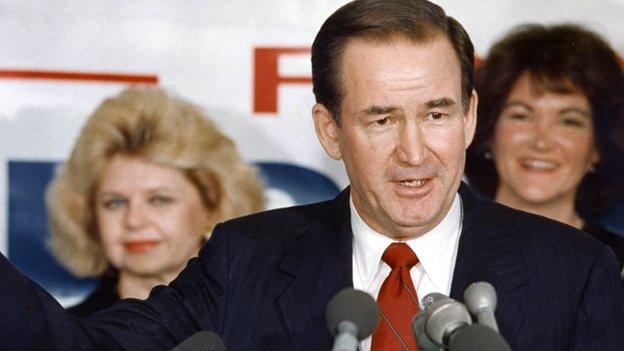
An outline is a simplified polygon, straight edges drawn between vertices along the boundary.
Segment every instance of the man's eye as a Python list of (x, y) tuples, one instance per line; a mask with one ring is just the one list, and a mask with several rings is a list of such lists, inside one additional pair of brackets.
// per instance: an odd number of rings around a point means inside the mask
[(438, 112), (432, 112), (431, 111), (430, 116), (433, 120), (438, 120), (443, 118), (443, 114)]
[(382, 125), (380, 126), (387, 125), (389, 123), (390, 119), (389, 117), (383, 117), (385, 118), (378, 119), (374, 122), (378, 125)]
[(444, 113), (438, 112), (431, 112), (427, 115), (427, 119), (435, 121), (443, 119), (446, 115)]

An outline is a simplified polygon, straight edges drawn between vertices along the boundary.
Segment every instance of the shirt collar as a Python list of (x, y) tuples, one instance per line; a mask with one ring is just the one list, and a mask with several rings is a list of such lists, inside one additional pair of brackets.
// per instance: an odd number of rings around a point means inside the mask
[[(458, 241), (461, 230), (462, 214), (461, 198), (457, 193), (447, 214), (439, 224), (431, 230), (417, 238), (405, 241), (415, 253), (424, 271), (439, 291), (449, 291), (453, 272)], [(385, 250), (394, 240), (373, 230), (362, 219), (355, 208), (352, 198), (350, 199), (351, 224), (354, 236), (353, 245), (353, 253), (355, 262), (358, 266), (361, 281), (365, 286), (369, 286), (382, 265), (381, 258)]]

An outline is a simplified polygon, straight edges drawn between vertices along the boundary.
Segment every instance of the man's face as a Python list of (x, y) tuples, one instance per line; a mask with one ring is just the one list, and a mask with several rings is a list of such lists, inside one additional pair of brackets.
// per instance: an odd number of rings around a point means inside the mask
[(343, 159), (350, 180), (353, 202), (359, 214), (371, 228), (389, 237), (400, 240), (416, 237), (430, 230), (444, 218), (450, 207), (461, 180), (465, 162), (465, 150), (472, 140), (476, 121), (476, 93), (472, 96), (469, 111), (465, 114), (461, 102), (461, 68), (451, 45), (444, 37), (428, 43), (417, 44), (407, 40), (398, 39), (384, 43), (355, 39), (348, 43), (343, 54), (341, 72), (344, 98), (341, 108), (341, 125), (337, 126), (323, 105), (315, 105), (313, 111), (317, 133), (324, 148), (333, 159)]

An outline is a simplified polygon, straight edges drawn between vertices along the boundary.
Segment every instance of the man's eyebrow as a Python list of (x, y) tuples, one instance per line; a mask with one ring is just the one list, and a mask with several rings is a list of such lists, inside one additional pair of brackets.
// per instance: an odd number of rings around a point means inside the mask
[(362, 114), (371, 115), (382, 115), (391, 113), (397, 110), (397, 108), (396, 107), (388, 106), (383, 106), (373, 105), (361, 111)]
[(445, 108), (454, 106), (456, 103), (455, 101), (449, 98), (443, 97), (444, 98), (440, 98), (432, 100), (426, 103), (426, 107), (429, 109), (436, 108)]
[[(382, 115), (392, 113), (399, 109), (392, 106), (385, 106), (373, 105), (359, 112), (366, 115)], [(428, 109), (437, 108), (451, 107), (457, 104), (455, 101), (449, 98), (440, 98), (429, 101), (425, 104)]]

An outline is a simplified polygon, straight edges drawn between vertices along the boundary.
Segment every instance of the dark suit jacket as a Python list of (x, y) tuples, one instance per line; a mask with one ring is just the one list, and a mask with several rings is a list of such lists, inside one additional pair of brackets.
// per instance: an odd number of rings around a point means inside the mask
[[(38, 297), (20, 297), (18, 303), (0, 302), (0, 314), (31, 320), (33, 325), (44, 327), (45, 336), (38, 327), (32, 333), (31, 342), (47, 337), (49, 347), (85, 349), (92, 348), (144, 350), (167, 350), (199, 330), (214, 330), (223, 337), (228, 350), (329, 350), (333, 340), (325, 324), (325, 309), (332, 296), (341, 289), (352, 286), (352, 239), (347, 190), (335, 199), (324, 203), (265, 212), (226, 222), (216, 228), (212, 238), (169, 287), (156, 287), (146, 302), (125, 300), (80, 322), (61, 311), (39, 288), (20, 285), (25, 295)], [(477, 197), (463, 184), (460, 190), (464, 209), (463, 225), (450, 297), (461, 300), (464, 289), (473, 281), (487, 281), (493, 284), (498, 294), (497, 318), (501, 332), (514, 350), (624, 350), (624, 291), (620, 282), (613, 251), (581, 232), (556, 222), (510, 209)], [(24, 314), (24, 305), (34, 302), (39, 306)], [(0, 279), (10, 273), (2, 266)], [(0, 297), (9, 293), (0, 288)]]

